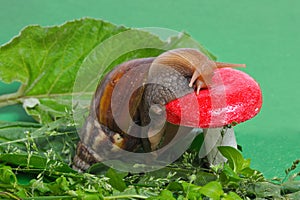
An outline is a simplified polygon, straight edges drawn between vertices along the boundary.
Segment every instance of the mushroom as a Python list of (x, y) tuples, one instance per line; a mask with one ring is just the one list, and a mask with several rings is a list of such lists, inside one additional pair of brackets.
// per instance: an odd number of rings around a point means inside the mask
[(206, 156), (208, 161), (212, 166), (226, 161), (226, 159), (222, 156), (218, 150), (217, 146), (231, 146), (237, 149), (237, 144), (233, 128), (234, 125), (243, 122), (252, 118), (259, 113), (262, 105), (262, 94), (259, 85), (254, 79), (244, 72), (230, 68), (221, 68), (215, 70), (211, 85), (207, 88), (201, 90), (199, 94), (195, 93), (190, 93), (180, 98), (173, 100), (166, 105), (167, 121), (177, 125), (193, 127), (203, 128), (204, 141), (199, 153), (200, 158)]

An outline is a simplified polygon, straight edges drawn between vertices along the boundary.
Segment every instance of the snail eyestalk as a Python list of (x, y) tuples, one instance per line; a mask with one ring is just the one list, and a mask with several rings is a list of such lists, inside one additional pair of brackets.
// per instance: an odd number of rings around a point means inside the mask
[(215, 63), (218, 69), (219, 68), (240, 68), (238, 67), (245, 68), (246, 66), (246, 64), (242, 64), (230, 63), (216, 62)]

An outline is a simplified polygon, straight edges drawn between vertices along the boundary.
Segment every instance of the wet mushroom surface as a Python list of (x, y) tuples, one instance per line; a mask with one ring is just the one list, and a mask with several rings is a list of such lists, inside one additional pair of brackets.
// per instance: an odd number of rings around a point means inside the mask
[[(229, 68), (223, 68), (221, 69), (217, 69), (213, 78), (213, 83), (211, 87), (207, 89), (202, 89), (198, 95), (195, 93), (191, 93), (180, 98), (169, 102), (166, 106), (167, 116), (167, 120), (172, 123), (180, 125), (204, 128), (222, 127), (222, 126), (234, 123), (240, 123), (250, 119), (259, 113), (262, 105), (262, 93), (259, 84), (249, 75), (241, 71)], [(217, 117), (221, 115), (222, 117), (218, 122), (211, 117)], [(225, 107), (219, 107), (219, 105), (223, 105)], [(195, 105), (196, 101), (198, 105)]]

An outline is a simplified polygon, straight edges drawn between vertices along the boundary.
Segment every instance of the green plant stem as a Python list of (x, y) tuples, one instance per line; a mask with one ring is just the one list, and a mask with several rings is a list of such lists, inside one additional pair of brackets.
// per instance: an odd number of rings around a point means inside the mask
[(0, 192), (0, 197), (3, 195), (10, 197), (8, 198), (11, 199), (22, 200), (20, 198), (10, 193), (6, 192)]
[(3, 107), (16, 104), (20, 102), (21, 101), (17, 98), (20, 97), (17, 95), (19, 95), (16, 91), (16, 93), (7, 94), (3, 95), (0, 96), (0, 108)]
[(127, 199), (132, 198), (145, 199), (149, 198), (147, 196), (139, 195), (116, 195), (114, 196), (110, 196), (104, 197), (104, 200), (115, 199), (122, 199), (126, 198)]
[(41, 196), (39, 197), (34, 197), (22, 198), (22, 200), (35, 200), (42, 199), (40, 200), (49, 199), (73, 199), (76, 197), (72, 196)]
[(18, 90), (17, 92), (9, 94), (5, 94), (0, 96), (0, 108), (3, 107), (10, 105), (13, 105), (21, 102), (20, 98), (24, 93), (26, 85), (22, 84)]
[[(15, 140), (11, 141), (5, 142), (0, 143), (0, 146), (12, 144), (22, 142), (28, 141), (28, 138), (23, 138)], [(43, 138), (51, 136), (52, 135), (40, 135), (38, 136), (33, 136), (29, 138), (33, 140), (36, 139)], [(66, 135), (67, 132), (63, 133), (59, 133), (54, 136), (57, 136)]]
[[(0, 184), (0, 188), (6, 188), (7, 189), (14, 188), (12, 185), (8, 184)], [(1, 194), (1, 193), (0, 192), (0, 194)]]
[[(125, 199), (123, 198), (128, 199), (134, 198), (141, 199), (145, 199), (149, 198), (147, 196), (139, 195), (117, 195), (113, 196), (110, 196), (104, 197), (104, 200), (117, 199)], [(69, 196), (46, 196), (48, 197), (44, 196), (40, 196), (42, 197), (35, 197), (23, 198), (23, 200), (31, 200), (36, 199), (34, 200), (41, 199), (71, 199), (75, 197)], [(20, 198), (16, 198), (14, 199), (18, 199)]]

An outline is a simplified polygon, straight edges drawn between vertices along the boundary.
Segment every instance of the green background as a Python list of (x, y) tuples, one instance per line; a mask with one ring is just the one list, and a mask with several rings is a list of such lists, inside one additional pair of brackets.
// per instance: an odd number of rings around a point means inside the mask
[[(253, 77), (260, 83), (263, 93), (263, 107), (258, 116), (251, 120), (239, 125), (235, 128), (237, 135), (238, 142), (243, 148), (243, 155), (252, 160), (252, 167), (259, 169), (268, 177), (283, 176), (285, 168), (289, 167), (293, 160), (300, 159), (300, 123), (299, 116), (300, 107), (299, 100), (300, 96), (299, 81), (300, 68), (299, 64), (300, 42), (300, 0), (253, 0), (249, 1), (241, 0), (184, 0), (179, 1), (167, 0), (83, 0), (79, 1), (71, 0), (29, 0), (25, 1), (19, 0), (0, 0), (0, 44), (6, 43), (24, 27), (31, 24), (38, 24), (46, 26), (53, 25), (58, 25), (68, 20), (76, 19), (88, 16), (103, 19), (119, 25), (123, 25), (131, 27), (160, 27), (187, 32), (217, 56), (219, 61), (248, 64), (245, 71)], [(11, 106), (0, 109), (0, 120), (12, 121), (23, 120), (30, 120), (20, 106)], [(16, 91), (18, 87), (17, 83), (7, 85), (0, 82), (0, 94), (8, 93)]]

